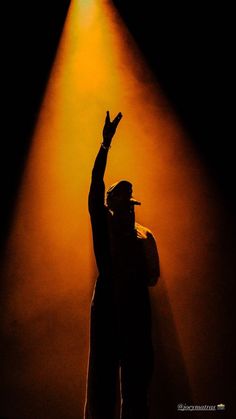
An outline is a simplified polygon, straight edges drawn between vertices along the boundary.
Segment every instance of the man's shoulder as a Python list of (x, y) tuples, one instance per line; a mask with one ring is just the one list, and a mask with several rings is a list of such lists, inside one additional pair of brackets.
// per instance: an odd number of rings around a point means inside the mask
[(152, 231), (148, 228), (136, 222), (135, 223), (135, 228), (137, 232), (137, 237), (141, 239), (147, 239), (154, 238)]

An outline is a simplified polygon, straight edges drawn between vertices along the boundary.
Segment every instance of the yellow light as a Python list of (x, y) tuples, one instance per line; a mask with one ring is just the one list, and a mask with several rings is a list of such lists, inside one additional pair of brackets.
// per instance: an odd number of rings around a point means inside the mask
[[(142, 58), (137, 47), (111, 4), (106, 1), (71, 1), (71, 6), (36, 126), (28, 161), (23, 178), (7, 250), (8, 257), (5, 270), (11, 292), (6, 304), (6, 326), (16, 317), (35, 343), (31, 324), (37, 324), (48, 347), (56, 353), (57, 366), (50, 359), (50, 350), (43, 349), (41, 354), (35, 350), (30, 361), (31, 374), (27, 369), (22, 375), (22, 380), (28, 382), (30, 374), (37, 377), (38, 386), (47, 381), (49, 376), (55, 378), (51, 384), (57, 388), (65, 354), (67, 358), (67, 377), (63, 391), (65, 396), (68, 392), (67, 381), (72, 381), (71, 397), (77, 400), (78, 387), (84, 397), (86, 365), (88, 345), (88, 307), (92, 288), (96, 275), (92, 250), (91, 232), (87, 207), (87, 199), (93, 163), (102, 138), (101, 134), (106, 111), (109, 110), (113, 118), (120, 110), (124, 115), (114, 139), (108, 162), (106, 180), (107, 186), (122, 178), (132, 181), (134, 188), (134, 196), (142, 201), (142, 206), (137, 211), (137, 220), (151, 228), (157, 238), (160, 253), (162, 278), (159, 287), (166, 286), (185, 358), (188, 362), (188, 329), (180, 329), (186, 315), (178, 302), (176, 286), (185, 287), (190, 277), (198, 278), (207, 258), (202, 252), (202, 246), (207, 243), (209, 230), (214, 223), (216, 213), (206, 196), (208, 189), (204, 172), (185, 135), (176, 117)], [(53, 311), (54, 315), (52, 321), (56, 329), (53, 343), (49, 335), (45, 336), (48, 319)], [(68, 347), (54, 348), (60, 338), (68, 343)], [(82, 411), (83, 396), (77, 408)], [(64, 320), (56, 316), (62, 311)], [(76, 361), (79, 352), (82, 357)]]

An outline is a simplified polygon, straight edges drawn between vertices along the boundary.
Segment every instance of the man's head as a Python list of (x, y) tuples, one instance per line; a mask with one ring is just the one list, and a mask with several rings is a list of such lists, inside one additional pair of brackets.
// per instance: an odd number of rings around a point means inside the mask
[(117, 182), (110, 187), (107, 192), (107, 205), (110, 210), (115, 214), (129, 214), (130, 212), (134, 212), (134, 205), (140, 205), (140, 202), (137, 201), (132, 198), (132, 184), (129, 182), (125, 180), (120, 180), (122, 181)]
[(132, 196), (132, 185), (130, 182), (123, 180), (120, 181), (115, 183), (116, 184), (111, 185), (107, 192), (107, 205), (110, 210), (114, 212), (118, 212), (123, 211), (121, 212), (128, 210), (130, 206), (130, 200)]

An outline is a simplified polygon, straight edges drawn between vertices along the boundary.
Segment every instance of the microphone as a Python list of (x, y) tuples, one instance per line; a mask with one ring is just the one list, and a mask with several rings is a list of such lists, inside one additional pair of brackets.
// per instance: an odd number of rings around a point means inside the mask
[(131, 205), (141, 205), (141, 202), (136, 200), (137, 199), (131, 198), (130, 201)]

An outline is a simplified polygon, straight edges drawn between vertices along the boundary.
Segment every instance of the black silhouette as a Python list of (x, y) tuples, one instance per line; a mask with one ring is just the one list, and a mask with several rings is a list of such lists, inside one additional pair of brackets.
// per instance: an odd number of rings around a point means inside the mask
[(120, 381), (121, 403), (121, 419), (148, 419), (148, 390), (153, 368), (153, 360), (151, 330), (151, 314), (148, 287), (155, 285), (159, 276), (159, 259), (155, 240), (150, 230), (135, 222), (134, 206), (141, 203), (132, 198), (132, 184), (126, 180), (122, 180), (111, 186), (108, 190), (105, 205), (105, 187), (103, 179), (105, 173), (108, 151), (117, 127), (122, 117), (120, 112), (112, 122), (108, 111), (107, 113), (103, 133), (103, 141), (95, 161), (89, 195), (89, 209), (91, 220), (95, 255), (99, 274), (94, 291), (91, 308), (90, 350), (87, 389), (87, 397), (85, 409), (85, 419), (113, 419), (115, 414), (117, 391), (117, 377)]

